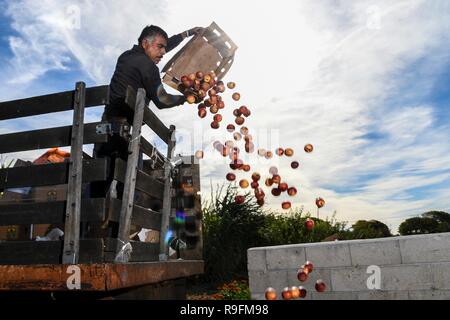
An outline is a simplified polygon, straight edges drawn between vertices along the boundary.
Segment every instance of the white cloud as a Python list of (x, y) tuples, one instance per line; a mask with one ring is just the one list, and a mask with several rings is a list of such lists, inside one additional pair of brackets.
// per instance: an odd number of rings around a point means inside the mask
[[(444, 200), (445, 192), (436, 191), (426, 201), (412, 197), (408, 189), (449, 181), (450, 141), (448, 137), (448, 127), (436, 129), (435, 105), (409, 102), (426, 94), (432, 87), (437, 72), (449, 62), (450, 39), (449, 35), (450, 7), (446, 0), (376, 1), (285, 1), (281, 4), (267, 1), (250, 2), (229, 1), (218, 6), (207, 1), (190, 2), (180, 1), (128, 1), (125, 7), (122, 1), (50, 1), (38, 2), (26, 0), (9, 5), (8, 11), (20, 36), (10, 40), (16, 56), (11, 62), (8, 78), (11, 82), (29, 84), (50, 70), (63, 70), (76, 64), (96, 83), (103, 84), (109, 81), (118, 55), (133, 44), (143, 26), (147, 24), (160, 24), (172, 35), (195, 25), (205, 26), (215, 20), (239, 46), (234, 64), (227, 78), (238, 82), (238, 89), (242, 94), (242, 104), (248, 104), (254, 113), (246, 125), (254, 132), (260, 129), (277, 129), (281, 146), (295, 148), (302, 169), (293, 172), (284, 168), (290, 163), (283, 159), (279, 165), (289, 182), (302, 187), (298, 205), (304, 204), (306, 209), (315, 212), (314, 198), (322, 195), (328, 202), (322, 213), (330, 216), (337, 209), (339, 219), (350, 220), (379, 218), (396, 227), (405, 216), (421, 213), (439, 203), (449, 206)], [(195, 107), (183, 105), (182, 109), (155, 111), (166, 123), (174, 123), (179, 128), (192, 133), (197, 120)], [(219, 182), (229, 169), (216, 159), (202, 162), (203, 188), (209, 187), (209, 178)], [(67, 28), (68, 15), (67, 8), (74, 4), (80, 6), (80, 29)], [(405, 72), (418, 61), (422, 63), (420, 75)], [(315, 144), (315, 152), (309, 156), (301, 151), (306, 143)], [(372, 141), (366, 134), (376, 132), (381, 138)], [(259, 164), (258, 170), (264, 174), (269, 164)], [(225, 114), (224, 125), (232, 120), (231, 115)], [(184, 140), (181, 150), (189, 151)], [(390, 103), (394, 97), (398, 103)]]

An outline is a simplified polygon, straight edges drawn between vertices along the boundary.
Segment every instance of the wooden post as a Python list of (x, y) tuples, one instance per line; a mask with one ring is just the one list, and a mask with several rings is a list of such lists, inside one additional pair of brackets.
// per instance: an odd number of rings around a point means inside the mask
[(175, 126), (171, 125), (170, 128), (170, 140), (166, 143), (168, 143), (168, 150), (167, 154), (168, 162), (165, 163), (164, 170), (164, 177), (165, 181), (163, 201), (162, 217), (160, 235), (160, 251), (159, 260), (164, 261), (168, 260), (169, 247), (167, 242), (165, 238), (169, 230), (170, 219), (171, 209), (171, 170), (172, 170), (170, 162), (174, 156), (174, 151), (176, 143), (175, 130), (176, 130)]
[(146, 93), (144, 89), (139, 88), (137, 93), (135, 106), (134, 109), (134, 117), (131, 141), (128, 148), (129, 152), (126, 171), (120, 216), (118, 236), (118, 245), (117, 243), (115, 262), (118, 263), (123, 263), (128, 262), (129, 257), (120, 252), (122, 251), (129, 242), (130, 229), (134, 199), (136, 180), (138, 165), (140, 145), (141, 135), (141, 130), (144, 114)]
[(83, 153), (84, 113), (86, 92), (86, 84), (79, 81), (76, 85), (73, 108), (74, 109), (72, 130), (71, 137), (71, 154), (69, 167), (68, 188), (66, 210), (64, 242), (62, 264), (77, 264), (79, 257), (80, 216), (81, 204), (82, 171), (83, 163), (82, 157)]

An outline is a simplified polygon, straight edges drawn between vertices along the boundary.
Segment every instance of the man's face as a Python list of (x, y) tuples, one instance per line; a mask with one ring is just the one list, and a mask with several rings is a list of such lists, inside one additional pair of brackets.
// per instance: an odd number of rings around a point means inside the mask
[(167, 42), (165, 38), (159, 35), (156, 35), (151, 43), (149, 43), (145, 38), (142, 43), (142, 47), (143, 47), (146, 54), (155, 64), (158, 64), (161, 60), (166, 52), (166, 50)]

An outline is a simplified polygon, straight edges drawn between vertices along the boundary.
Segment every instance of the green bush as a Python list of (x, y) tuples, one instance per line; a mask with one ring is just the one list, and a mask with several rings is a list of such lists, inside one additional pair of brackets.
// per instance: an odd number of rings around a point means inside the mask
[(204, 204), (202, 209), (203, 217), (203, 247), (205, 266), (204, 281), (226, 281), (237, 278), (247, 277), (247, 250), (253, 247), (270, 246), (321, 241), (332, 235), (345, 233), (345, 223), (339, 223), (333, 219), (331, 221), (312, 218), (315, 222), (315, 228), (311, 231), (307, 231), (304, 224), (309, 214), (303, 215), (302, 210), (294, 210), (283, 214), (266, 211), (258, 206), (253, 195), (247, 194), (245, 203), (240, 205), (234, 203), (237, 190), (234, 184), (227, 187), (223, 186), (212, 192), (211, 201)]

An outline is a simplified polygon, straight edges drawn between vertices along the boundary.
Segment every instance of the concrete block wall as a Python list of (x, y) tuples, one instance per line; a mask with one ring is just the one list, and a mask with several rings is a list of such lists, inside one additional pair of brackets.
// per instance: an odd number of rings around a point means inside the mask
[[(450, 299), (450, 233), (397, 237), (369, 240), (341, 241), (256, 248), (248, 249), (248, 267), (250, 287), (252, 299), (263, 300), (266, 287), (272, 287), (276, 289), (280, 300), (282, 289), (288, 286), (304, 286), (308, 292), (306, 299), (319, 300), (364, 300), (381, 299), (385, 300), (434, 299)], [(316, 267), (306, 283), (300, 283), (297, 278), (297, 269), (308, 260)], [(378, 266), (380, 270), (380, 289), (368, 289), (367, 281), (374, 273), (368, 273), (368, 266)], [(323, 279), (328, 287), (325, 293), (316, 293), (314, 286), (317, 279)]]

